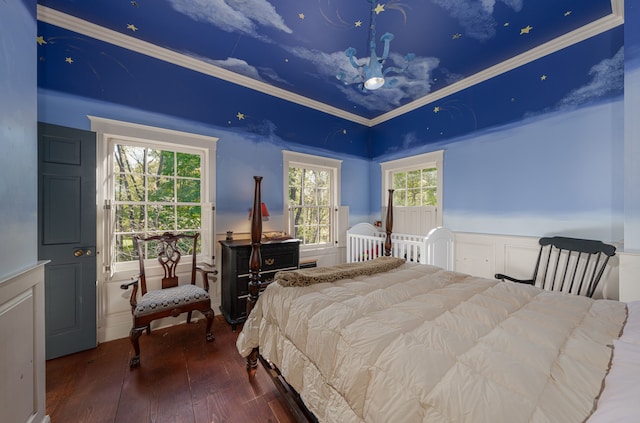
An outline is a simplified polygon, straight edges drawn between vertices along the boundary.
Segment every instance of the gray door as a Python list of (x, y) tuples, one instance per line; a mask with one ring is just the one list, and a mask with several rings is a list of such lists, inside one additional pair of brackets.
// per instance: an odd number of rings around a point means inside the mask
[(40, 123), (38, 129), (38, 227), (38, 255), (40, 260), (50, 260), (45, 269), (45, 304), (46, 358), (49, 359), (96, 347), (97, 342), (96, 333), (96, 189), (96, 138), (93, 132)]

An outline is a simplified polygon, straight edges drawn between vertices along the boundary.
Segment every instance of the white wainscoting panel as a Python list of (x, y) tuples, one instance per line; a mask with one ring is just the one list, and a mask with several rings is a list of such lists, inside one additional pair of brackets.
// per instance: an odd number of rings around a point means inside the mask
[[(532, 277), (539, 250), (538, 238), (466, 233), (458, 232), (455, 236), (455, 271), (493, 279), (496, 273), (502, 273), (520, 279), (526, 279)], [(617, 253), (610, 261), (594, 297), (598, 299), (602, 297), (617, 300), (623, 291), (622, 287), (618, 288), (619, 264), (623, 254)], [(640, 278), (634, 275), (640, 274), (640, 259), (634, 259), (626, 258), (629, 263), (629, 279), (635, 278), (636, 283)], [(640, 287), (633, 291), (633, 284), (630, 280), (627, 297), (640, 299)]]
[(483, 235), (460, 233), (455, 233), (455, 270), (459, 272), (490, 278), (496, 273), (495, 243), (492, 237)]
[(640, 253), (630, 253), (622, 252), (618, 254), (619, 256), (619, 290), (620, 300), (627, 302), (640, 300)]
[(15, 276), (0, 281), (0, 337), (2, 344), (0, 348), (0, 364), (3, 376), (0, 380), (0, 420), (4, 422), (28, 423), (37, 422), (49, 422), (49, 418), (46, 414), (45, 328), (44, 311), (44, 261), (32, 268)]

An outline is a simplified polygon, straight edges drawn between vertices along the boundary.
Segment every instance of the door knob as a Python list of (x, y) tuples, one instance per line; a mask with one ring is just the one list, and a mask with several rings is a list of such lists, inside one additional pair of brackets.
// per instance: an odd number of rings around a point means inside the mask
[(80, 249), (76, 249), (73, 251), (73, 255), (76, 257), (81, 257), (84, 253), (84, 251)]

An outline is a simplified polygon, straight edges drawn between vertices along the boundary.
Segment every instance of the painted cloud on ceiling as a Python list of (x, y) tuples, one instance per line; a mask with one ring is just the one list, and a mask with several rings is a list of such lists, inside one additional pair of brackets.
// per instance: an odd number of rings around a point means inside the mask
[(169, 0), (175, 10), (197, 21), (208, 22), (227, 32), (240, 32), (260, 38), (257, 25), (273, 28), (288, 33), (292, 33), (291, 29), (286, 25), (271, 3), (265, 0), (201, 0), (197, 1), (187, 0)]
[(592, 78), (588, 84), (573, 90), (563, 99), (559, 103), (559, 108), (564, 108), (576, 106), (590, 102), (604, 97), (609, 94), (617, 92), (622, 93), (624, 86), (624, 49), (622, 46), (612, 58), (603, 60), (590, 69), (589, 74)]
[[(465, 28), (465, 34), (470, 37), (482, 41), (494, 38), (497, 24), (493, 16), (496, 0), (433, 0), (433, 2), (443, 8)], [(499, 0), (503, 3), (518, 13), (523, 7), (524, 0)]]

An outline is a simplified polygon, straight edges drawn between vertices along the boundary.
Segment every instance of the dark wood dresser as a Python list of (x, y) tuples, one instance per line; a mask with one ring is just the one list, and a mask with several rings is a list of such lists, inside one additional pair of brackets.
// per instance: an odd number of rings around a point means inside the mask
[[(248, 293), (249, 269), (249, 262), (251, 251), (250, 240), (236, 240), (228, 241), (219, 241), (222, 247), (221, 278), (221, 311), (228, 323), (232, 324), (232, 329), (236, 330), (236, 324), (246, 321), (246, 304)], [(270, 282), (277, 271), (295, 269), (299, 268), (299, 249), (300, 241), (296, 239), (273, 241), (264, 241), (261, 246), (261, 256), (262, 260), (260, 273), (262, 282)]]

